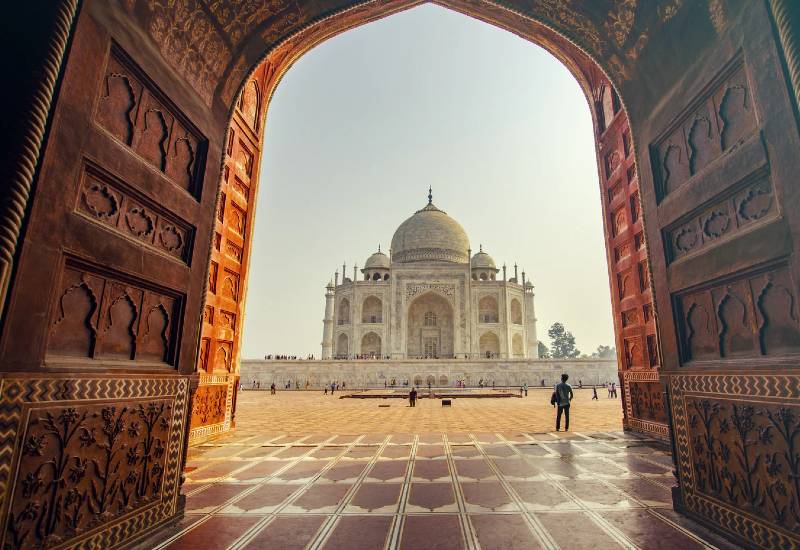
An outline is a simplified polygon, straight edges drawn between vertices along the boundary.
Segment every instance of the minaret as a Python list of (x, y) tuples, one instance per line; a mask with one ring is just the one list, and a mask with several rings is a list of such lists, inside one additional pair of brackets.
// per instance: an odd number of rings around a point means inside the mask
[(526, 357), (530, 359), (534, 358), (538, 358), (538, 340), (537, 335), (535, 310), (534, 301), (534, 285), (528, 280), (524, 285), (524, 309), (525, 313), (524, 318), (526, 337), (526, 344), (527, 352)]
[(325, 300), (326, 298), (325, 315), (323, 322), (323, 335), (321, 359), (333, 359), (333, 343), (334, 321), (334, 304), (335, 288), (332, 281), (326, 287)]

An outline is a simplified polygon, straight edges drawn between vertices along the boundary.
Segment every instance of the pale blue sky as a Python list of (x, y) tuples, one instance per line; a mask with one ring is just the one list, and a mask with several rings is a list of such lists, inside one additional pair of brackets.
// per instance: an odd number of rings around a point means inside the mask
[(257, 357), (277, 353), (320, 356), (325, 285), (344, 261), (351, 277), (354, 262), (361, 266), (379, 244), (387, 251), (396, 226), (425, 204), (429, 184), (433, 187), (434, 202), (463, 225), (476, 252), (480, 243), (500, 266), (517, 262), (535, 283), (539, 336), (549, 345), (546, 328), (558, 320), (574, 333), (581, 352), (592, 352), (599, 344), (614, 345), (598, 181), (589, 107), (577, 83), (565, 67), (544, 50), (505, 31), (437, 6), (424, 5), (336, 36), (307, 53), (287, 73), (275, 93), (268, 112), (245, 318), (243, 357)]

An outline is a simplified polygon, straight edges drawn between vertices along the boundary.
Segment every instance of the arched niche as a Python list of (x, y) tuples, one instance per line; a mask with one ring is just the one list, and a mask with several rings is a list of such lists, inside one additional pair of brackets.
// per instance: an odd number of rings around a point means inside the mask
[(415, 298), (409, 306), (406, 318), (407, 333), (406, 348), (406, 354), (408, 358), (420, 357), (437, 358), (452, 357), (454, 352), (454, 316), (453, 309), (449, 302), (439, 294), (434, 292), (427, 292)]
[(500, 353), (500, 341), (498, 335), (491, 331), (488, 331), (481, 335), (479, 342), (479, 349), (481, 358), (491, 358), (498, 357)]
[(382, 300), (375, 296), (369, 296), (364, 301), (362, 305), (362, 310), (361, 323), (381, 323), (383, 322), (382, 318), (383, 306)]

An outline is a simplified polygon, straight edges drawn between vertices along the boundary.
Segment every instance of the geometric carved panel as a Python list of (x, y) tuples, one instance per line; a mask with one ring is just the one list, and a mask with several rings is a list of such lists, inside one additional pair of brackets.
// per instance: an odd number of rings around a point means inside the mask
[(147, 526), (152, 527), (173, 516), (177, 504), (182, 446), (188, 402), (188, 384), (185, 378), (159, 376), (102, 378), (82, 375), (80, 380), (70, 377), (5, 379), (3, 385), (0, 406), (0, 419), (5, 427), (0, 445), (0, 493), (9, 496), (2, 504), (4, 526), (2, 537), (3, 547), (44, 547), (62, 545), (104, 548), (121, 544)]
[(117, 277), (113, 278), (68, 259), (61, 276), (61, 290), (54, 305), (53, 321), (47, 348), (48, 356), (72, 356), (90, 358), (106, 358), (128, 361), (143, 361), (174, 364), (176, 354), (178, 329), (176, 320), (180, 318), (182, 300), (178, 297)]
[(722, 155), (737, 147), (753, 133), (756, 127), (755, 111), (742, 61), (736, 59), (705, 95), (698, 98), (699, 107), (679, 117), (669, 134), (651, 147), (659, 198), (664, 197), (681, 186), (693, 176)]
[(770, 180), (767, 176), (762, 176), (758, 180), (706, 209), (689, 221), (681, 224), (667, 232), (666, 240), (670, 247), (671, 258), (676, 259), (685, 254), (699, 250), (714, 243), (719, 238), (732, 236), (749, 227), (756, 221), (770, 219), (777, 213)]
[(101, 223), (112, 228), (126, 237), (131, 237), (143, 242), (161, 252), (175, 257), (187, 264), (191, 250), (192, 229), (187, 223), (166, 212), (154, 202), (134, 191), (130, 187), (93, 165), (86, 165), (84, 172), (77, 210), (90, 219)]
[(204, 169), (206, 143), (202, 136), (149, 80), (140, 68), (133, 63), (128, 56), (117, 47), (113, 47), (106, 70), (95, 116), (96, 122), (125, 145), (132, 149), (177, 185), (193, 194), (197, 195), (198, 181)]
[(680, 327), (683, 361), (770, 355), (781, 355), (800, 351), (800, 324), (797, 311), (797, 303), (793, 284), (786, 266), (778, 266), (754, 275), (746, 274), (703, 290), (696, 291), (680, 296)]

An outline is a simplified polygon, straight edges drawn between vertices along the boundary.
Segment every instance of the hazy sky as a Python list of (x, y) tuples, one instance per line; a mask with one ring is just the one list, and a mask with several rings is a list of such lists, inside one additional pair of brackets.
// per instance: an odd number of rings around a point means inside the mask
[(255, 357), (277, 353), (319, 356), (324, 310), (324, 287), (344, 261), (351, 277), (354, 262), (361, 266), (380, 243), (385, 251), (400, 223), (425, 204), (429, 184), (433, 187), (434, 203), (463, 225), (476, 252), (481, 244), (499, 266), (517, 262), (535, 284), (539, 337), (548, 344), (547, 327), (559, 320), (573, 333), (583, 353), (614, 343), (597, 171), (589, 110), (585, 97), (569, 71), (544, 50), (505, 31), (436, 6), (425, 5), (342, 34), (309, 51), (287, 73), (277, 89), (268, 111), (245, 320), (243, 357)]

